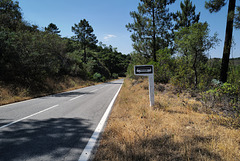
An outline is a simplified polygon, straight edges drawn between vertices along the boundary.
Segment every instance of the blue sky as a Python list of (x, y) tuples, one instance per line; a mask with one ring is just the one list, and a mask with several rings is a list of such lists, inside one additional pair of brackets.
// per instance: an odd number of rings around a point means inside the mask
[[(117, 50), (125, 54), (128, 54), (133, 51), (132, 44), (130, 37), (131, 33), (126, 29), (125, 25), (134, 20), (129, 16), (130, 11), (136, 11), (138, 6), (139, 0), (18, 0), (25, 20), (32, 24), (37, 25), (41, 28), (48, 26), (48, 24), (52, 23), (56, 24), (61, 31), (61, 35), (64, 37), (70, 37), (74, 35), (70, 28), (76, 23), (79, 23), (81, 19), (86, 19), (94, 29), (94, 33), (97, 37), (98, 41), (117, 48)], [(209, 52), (211, 57), (222, 57), (222, 53), (225, 33), (227, 7), (224, 7), (220, 12), (211, 14), (204, 7), (204, 0), (191, 0), (196, 6), (196, 12), (201, 12), (200, 21), (203, 22), (207, 21), (210, 26), (210, 35), (213, 35), (216, 31), (219, 35), (218, 38), (222, 40), (217, 47)], [(240, 57), (240, 42), (239, 31), (234, 30), (234, 40), (236, 44), (233, 49), (233, 57)], [(175, 4), (170, 6), (170, 10), (173, 11), (180, 10), (180, 0), (177, 0)]]

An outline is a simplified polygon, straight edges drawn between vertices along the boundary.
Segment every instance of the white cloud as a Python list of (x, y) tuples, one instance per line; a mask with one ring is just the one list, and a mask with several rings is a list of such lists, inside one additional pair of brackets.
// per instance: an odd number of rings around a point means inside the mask
[(108, 34), (108, 35), (104, 37), (104, 40), (107, 41), (112, 38), (118, 37), (115, 35)]

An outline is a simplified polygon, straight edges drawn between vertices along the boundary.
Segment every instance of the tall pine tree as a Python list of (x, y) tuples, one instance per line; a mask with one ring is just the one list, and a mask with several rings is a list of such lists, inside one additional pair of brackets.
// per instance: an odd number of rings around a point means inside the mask
[(75, 39), (79, 41), (81, 44), (84, 50), (84, 56), (83, 60), (86, 64), (86, 59), (87, 55), (86, 51), (89, 46), (97, 43), (98, 41), (95, 35), (94, 33), (93, 35), (93, 31), (94, 31), (92, 27), (91, 27), (86, 19), (81, 20), (78, 24), (74, 24), (74, 26), (72, 26), (72, 31), (76, 34)]
[(171, 30), (173, 26), (171, 20), (172, 20), (171, 15), (167, 6), (175, 2), (175, 0), (140, 0), (137, 13), (136, 11), (130, 12), (130, 16), (134, 19), (134, 22), (132, 23), (127, 24), (126, 27), (130, 32), (133, 32), (131, 36), (133, 42), (134, 42), (133, 46), (135, 50), (143, 55), (148, 58), (152, 58), (155, 62), (156, 60), (156, 51), (160, 49), (164, 49), (164, 48), (169, 46), (172, 37), (170, 33), (169, 34), (169, 30)]
[[(225, 82), (227, 81), (227, 76), (229, 63), (230, 51), (232, 43), (233, 25), (234, 21), (234, 17), (236, 4), (236, 0), (229, 0), (228, 9), (227, 21), (225, 39), (223, 53), (221, 68), (220, 79), (220, 81)], [(211, 13), (213, 12), (217, 12), (222, 9), (221, 8), (227, 4), (227, 0), (210, 0), (205, 2), (205, 6)]]

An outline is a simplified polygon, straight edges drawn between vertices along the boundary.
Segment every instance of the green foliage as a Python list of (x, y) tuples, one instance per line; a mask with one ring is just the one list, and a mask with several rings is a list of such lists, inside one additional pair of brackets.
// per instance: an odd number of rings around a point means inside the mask
[(98, 82), (102, 81), (102, 75), (99, 73), (94, 73), (93, 78), (93, 80)]
[(184, 3), (181, 2), (180, 5), (182, 12), (178, 11), (177, 10), (176, 14), (173, 14), (173, 17), (176, 22), (175, 29), (179, 29), (181, 27), (188, 27), (195, 23), (198, 23), (200, 16), (200, 11), (196, 16), (195, 12), (195, 8), (196, 8), (195, 4), (193, 7), (191, 0), (184, 0)]
[(136, 76), (134, 74), (134, 64), (130, 63), (127, 69), (127, 76), (130, 78), (136, 78)]
[(239, 114), (240, 114), (240, 86), (238, 85), (234, 85), (229, 83), (226, 83), (222, 84), (218, 84), (213, 86), (213, 88), (207, 91), (202, 93), (202, 97), (205, 104), (207, 106), (210, 108), (221, 108), (221, 110), (226, 110), (230, 112), (230, 113), (233, 112)]
[(148, 59), (146, 58), (141, 54), (136, 52), (133, 52), (129, 55), (131, 56), (131, 60), (129, 65), (127, 69), (127, 76), (131, 78), (136, 78), (134, 74), (134, 65), (148, 64), (146, 63), (148, 63)]
[(112, 76), (113, 79), (118, 79), (118, 74), (117, 73), (113, 73)]
[[(191, 74), (193, 70), (193, 72), (194, 76), (189, 78), (190, 79), (194, 80), (194, 88), (197, 89), (200, 82), (199, 80), (201, 76), (200, 75), (206, 72), (205, 69), (207, 61), (207, 56), (206, 58), (205, 53), (209, 50), (214, 47), (214, 46), (218, 41), (216, 33), (213, 37), (209, 36), (209, 32), (208, 25), (207, 23), (196, 23), (189, 27), (187, 27), (181, 28), (179, 31), (175, 33), (175, 40), (176, 48), (178, 51), (180, 55), (178, 56), (186, 58), (180, 59), (180, 64), (179, 62), (178, 66), (182, 66), (182, 62), (186, 67), (182, 70), (186, 70), (188, 74), (189, 73)], [(180, 77), (183, 74), (179, 74)], [(189, 85), (191, 86), (191, 82), (189, 82), (190, 84)], [(179, 71), (180, 73), (183, 71)]]
[(219, 89), (221, 90), (219, 92), (223, 94), (227, 94), (228, 96), (232, 96), (240, 94), (239, 93), (238, 88), (235, 86), (229, 83), (224, 83)]
[(83, 52), (78, 50), (74, 50), (76, 51), (66, 53), (63, 58), (63, 62), (61, 64), (62, 66), (61, 70), (61, 74), (75, 76), (80, 76), (82, 78), (86, 78), (86, 69), (83, 68), (82, 55)]
[(81, 20), (80, 21), (78, 24), (74, 24), (74, 26), (72, 26), (72, 31), (77, 35), (74, 38), (83, 44), (83, 46), (86, 46), (92, 44), (96, 44), (97, 42), (96, 36), (93, 33), (94, 30), (93, 29), (90, 25), (88, 21), (85, 19)]
[[(60, 31), (56, 24), (50, 23), (45, 29), (45, 31), (40, 30), (38, 26), (29, 24), (28, 22), (22, 20), (22, 17), (18, 3), (11, 0), (1, 0), (0, 5), (0, 81), (7, 84), (9, 83), (27, 87), (37, 91), (41, 91), (48, 88), (46, 83), (48, 79), (52, 80), (67, 76), (79, 77), (83, 79), (93, 79), (97, 81), (105, 81), (113, 76), (116, 77), (119, 75), (123, 76), (125, 73), (130, 60), (130, 56), (121, 53), (111, 47), (101, 46), (96, 45), (97, 41), (92, 28), (85, 19), (81, 21), (72, 28), (76, 36), (72, 38), (63, 38), (59, 36)], [(88, 50), (88, 55), (86, 55), (86, 50)], [(99, 74), (102, 75), (98, 78)]]
[(239, 5), (236, 9), (236, 13), (237, 12), (234, 20), (235, 24), (235, 28), (238, 29), (240, 29), (240, 9)]
[(96, 37), (93, 33), (94, 29), (93, 31), (92, 25), (91, 27), (90, 25), (86, 19), (82, 19), (84, 20), (79, 20), (81, 21), (77, 24), (74, 24), (74, 26), (72, 26), (72, 31), (77, 35), (73, 38), (76, 40), (80, 42), (84, 50), (84, 60), (82, 61), (86, 62), (87, 56), (86, 49), (92, 45), (95, 45), (98, 41)]
[(160, 50), (157, 52), (157, 62), (152, 61), (147, 64), (155, 65), (154, 66), (154, 77), (155, 82), (168, 83), (173, 75), (174, 69), (175, 69), (174, 58), (172, 58), (171, 50), (167, 48)]
[(59, 29), (56, 25), (56, 24), (51, 23), (47, 26), (49, 27), (45, 27), (45, 31), (46, 31), (53, 34), (59, 34), (60, 33)]
[(217, 11), (221, 10), (222, 7), (226, 5), (226, 0), (210, 0), (208, 1), (205, 2), (205, 7), (207, 10), (208, 8), (211, 13), (214, 12), (219, 12)]
[(43, 32), (35, 32), (33, 33), (28, 31), (20, 32), (22, 31), (16, 32), (12, 32), (0, 31), (0, 40), (3, 45), (1, 48), (2, 53), (0, 59), (2, 63), (1, 66), (2, 71), (1, 71), (4, 76), (5, 77), (1, 79), (10, 80), (16, 78), (19, 80), (25, 81), (25, 79), (32, 80), (41, 80), (45, 79), (49, 75), (54, 75), (58, 73), (60, 69), (60, 56), (64, 49), (65, 44), (59, 37), (55, 35), (51, 35)]
[(230, 68), (228, 74), (228, 82), (234, 85), (239, 86), (240, 86), (240, 65), (230, 65)]
[(99, 73), (108, 79), (110, 78), (110, 74), (109, 69), (105, 66), (104, 65), (101, 61), (102, 60), (98, 59), (92, 55), (92, 57), (90, 57), (87, 59), (87, 63), (85, 65), (84, 63), (84, 68), (85, 68), (88, 74), (89, 78), (95, 73), (97, 73), (95, 72)]
[(126, 28), (131, 32), (133, 32), (131, 36), (132, 41), (134, 42), (133, 47), (135, 50), (143, 55), (147, 58), (152, 58), (155, 62), (156, 60), (156, 52), (160, 49), (164, 49), (164, 48), (169, 46), (171, 43), (172, 34), (169, 32), (172, 28), (172, 23), (171, 21), (172, 17), (168, 10), (167, 5), (169, 5), (175, 2), (175, 0), (140, 0), (137, 13), (136, 11), (130, 12), (130, 16), (134, 19), (134, 23), (130, 23), (126, 25)]
[(17, 29), (19, 22), (21, 22), (22, 18), (22, 13), (20, 11), (19, 2), (15, 1), (15, 2), (11, 0), (1, 0), (0, 3), (0, 27), (8, 28), (8, 29), (16, 31), (15, 30)]
[(175, 61), (176, 65), (175, 73), (174, 75), (171, 79), (171, 83), (172, 83), (177, 86), (185, 89), (186, 88), (193, 88), (194, 82), (194, 72), (190, 66), (190, 61), (189, 63), (188, 57), (177, 57)]

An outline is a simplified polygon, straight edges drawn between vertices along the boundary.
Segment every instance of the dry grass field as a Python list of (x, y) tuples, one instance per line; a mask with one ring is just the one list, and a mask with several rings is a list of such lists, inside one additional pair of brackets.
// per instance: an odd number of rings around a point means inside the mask
[(188, 160), (204, 161), (213, 160), (219, 161), (223, 160), (230, 161), (240, 161), (240, 129), (223, 126), (217, 120), (218, 117), (213, 114), (207, 114), (204, 112), (202, 104), (194, 99), (187, 93), (178, 93), (175, 88), (170, 85), (157, 86), (155, 93), (155, 106), (151, 108), (149, 106), (148, 84), (147, 80), (134, 80), (126, 79), (110, 116), (108, 123), (102, 136), (100, 144), (94, 160), (132, 161), (167, 160), (175, 161)]

